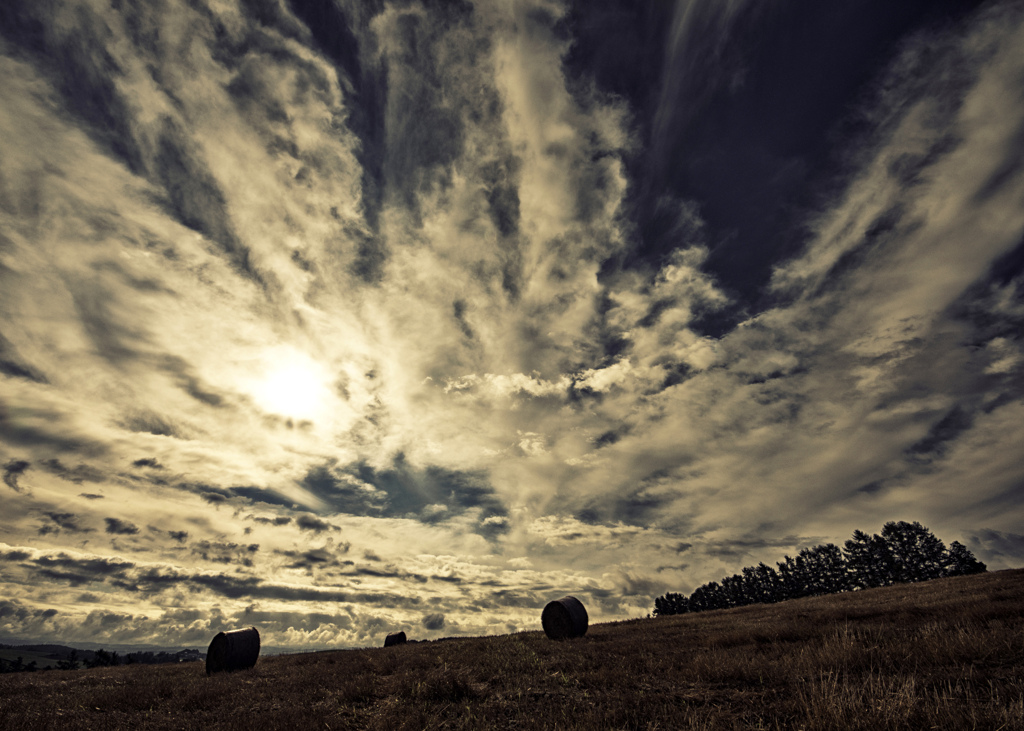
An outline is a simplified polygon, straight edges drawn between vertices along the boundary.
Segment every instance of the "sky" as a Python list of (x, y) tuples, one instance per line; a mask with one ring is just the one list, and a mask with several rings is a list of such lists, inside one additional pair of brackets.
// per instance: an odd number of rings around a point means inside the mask
[(4, 0), (0, 23), (0, 638), (204, 647), (219, 630), (257, 625), (266, 645), (291, 648), (378, 646), (392, 630), (420, 639), (538, 629), (543, 604), (569, 593), (581, 598), (593, 623), (647, 616), (657, 595), (697, 585), (895, 520), (920, 521), (947, 543), (961, 541), (993, 570), (1024, 566), (1024, 3), (939, 0), (665, 0), (451, 0)]

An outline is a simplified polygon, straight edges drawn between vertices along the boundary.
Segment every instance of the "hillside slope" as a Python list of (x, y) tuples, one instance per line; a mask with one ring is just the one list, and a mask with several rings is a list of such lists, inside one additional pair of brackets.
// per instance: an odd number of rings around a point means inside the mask
[(558, 643), (547, 640), (542, 632), (265, 658), (253, 670), (206, 678), (202, 665), (138, 666), (0, 676), (0, 728), (207, 729), (279, 728), (454, 729), (697, 729), (764, 728), (841, 729), (1024, 729), (1024, 570), (1011, 570), (768, 605), (592, 626), (584, 639)]

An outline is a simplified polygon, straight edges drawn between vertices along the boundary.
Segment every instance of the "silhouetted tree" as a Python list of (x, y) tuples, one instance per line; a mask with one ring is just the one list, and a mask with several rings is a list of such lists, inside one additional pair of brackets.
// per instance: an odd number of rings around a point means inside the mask
[(697, 588), (691, 595), (689, 601), (690, 610), (696, 612), (716, 609), (725, 608), (726, 604), (721, 594), (721, 590), (720, 585), (716, 582), (712, 581)]
[(116, 666), (120, 664), (120, 659), (116, 651), (110, 653), (101, 648), (95, 652), (93, 659), (85, 662), (86, 666), (90, 668), (112, 666)]
[(779, 601), (780, 591), (780, 581), (778, 573), (762, 562), (755, 567), (746, 567), (742, 569), (745, 593), (750, 604), (757, 603), (773, 603)]
[(877, 534), (873, 534), (871, 541), (871, 554), (875, 567), (875, 573), (877, 582), (876, 586), (888, 586), (897, 582), (898, 573), (895, 559), (889, 545), (884, 538)]
[(928, 580), (943, 576), (946, 552), (943, 542), (918, 522), (909, 523), (904, 521), (885, 523), (880, 535), (888, 547), (893, 560), (893, 582), (904, 583)]
[(842, 552), (835, 544), (830, 543), (799, 551), (797, 562), (804, 586), (805, 595), (824, 595), (843, 592), (850, 589), (845, 561)]
[(689, 609), (687, 598), (682, 594), (669, 592), (663, 596), (655, 599), (655, 603), (654, 616), (664, 616), (688, 613)]
[(57, 668), (63, 670), (71, 670), (78, 669), (80, 665), (79, 663), (77, 650), (72, 649), (66, 659), (57, 661)]
[(945, 576), (958, 576), (985, 572), (987, 568), (985, 564), (977, 560), (975, 556), (964, 545), (957, 541), (952, 541), (944, 559)]
[(743, 606), (750, 603), (745, 596), (744, 585), (743, 579), (741, 575), (733, 575), (723, 579), (720, 586), (721, 595), (726, 607)]
[(851, 538), (845, 542), (843, 552), (850, 584), (852, 588), (868, 588), (880, 585), (875, 565), (873, 561), (872, 537), (860, 530), (855, 530)]
[(803, 564), (797, 561), (797, 559), (786, 555), (782, 561), (778, 563), (779, 591), (780, 600), (785, 600), (807, 596), (806, 578), (803, 574)]

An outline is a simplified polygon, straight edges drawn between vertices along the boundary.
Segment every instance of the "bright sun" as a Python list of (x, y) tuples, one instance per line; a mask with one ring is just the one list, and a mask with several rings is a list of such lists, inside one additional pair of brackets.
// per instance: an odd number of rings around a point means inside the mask
[(263, 375), (251, 384), (251, 392), (258, 405), (266, 411), (283, 416), (303, 420), (315, 420), (326, 412), (332, 396), (329, 386), (330, 376), (326, 368), (306, 354), (292, 348), (282, 348), (273, 350)]

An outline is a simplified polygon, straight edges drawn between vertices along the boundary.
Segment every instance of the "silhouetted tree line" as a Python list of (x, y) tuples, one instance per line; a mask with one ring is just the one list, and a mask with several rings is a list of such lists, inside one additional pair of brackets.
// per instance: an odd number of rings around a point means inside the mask
[[(88, 668), (112, 666), (116, 666), (122, 663), (122, 659), (116, 651), (110, 652), (101, 649), (93, 653), (89, 653), (89, 657), (83, 659), (79, 657), (78, 651), (73, 649), (65, 658), (56, 661), (56, 669), (63, 670), (72, 670), (77, 669), (83, 665)], [(36, 660), (24, 664), (23, 658), (19, 656), (13, 661), (8, 661), (0, 658), (0, 673), (21, 672), (34, 672), (38, 670), (50, 670), (54, 667), (50, 665), (39, 668)]]
[(984, 572), (988, 569), (961, 543), (954, 541), (948, 548), (920, 522), (886, 522), (880, 534), (870, 535), (856, 529), (842, 549), (831, 543), (801, 550), (795, 558), (787, 555), (774, 568), (763, 563), (742, 569), (741, 573), (702, 585), (689, 596), (670, 592), (655, 599), (654, 615), (659, 616), (726, 608), (759, 603), (773, 603), (795, 598), (821, 595)]
[(23, 657), (19, 656), (14, 661), (6, 660), (0, 657), (0, 673), (27, 672), (33, 672), (38, 670), (36, 661), (34, 660), (24, 664)]
[[(78, 650), (73, 649), (65, 656), (56, 660), (55, 665), (46, 665), (40, 669), (36, 660), (26, 663), (21, 656), (12, 661), (0, 658), (0, 673), (46, 671), (54, 669), (63, 670), (74, 670), (82, 667), (90, 668), (137, 664), (156, 664), (198, 661), (204, 659), (205, 655), (197, 650), (189, 649), (173, 652), (161, 651), (157, 652), (147, 651), (134, 652), (121, 655), (116, 651), (108, 651), (101, 649), (94, 651), (84, 650), (80, 655)], [(11, 646), (0, 646), (9, 649)]]
[(109, 652), (101, 648), (95, 652), (92, 658), (84, 661), (85, 667), (90, 668), (116, 666), (121, 664), (122, 660), (117, 651)]

